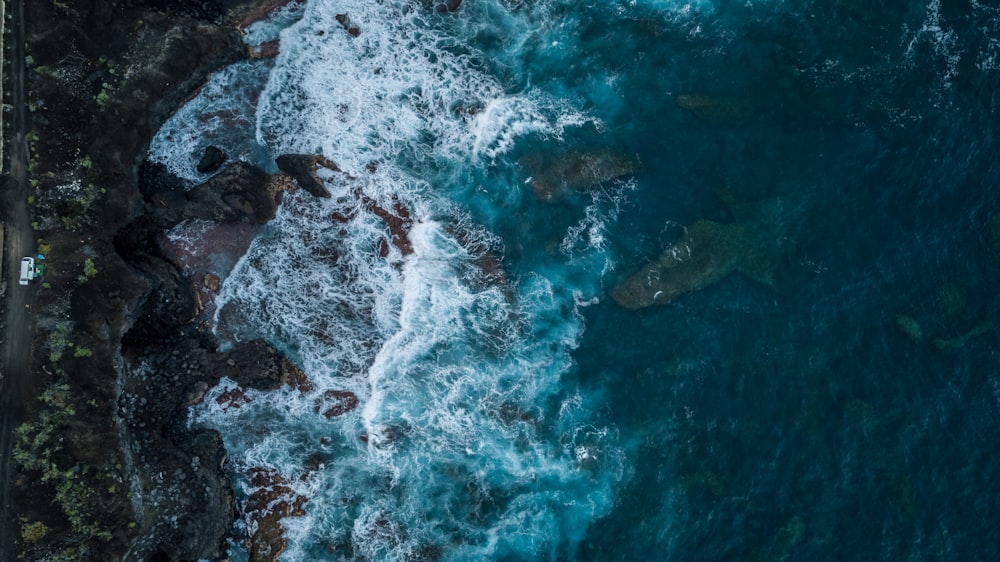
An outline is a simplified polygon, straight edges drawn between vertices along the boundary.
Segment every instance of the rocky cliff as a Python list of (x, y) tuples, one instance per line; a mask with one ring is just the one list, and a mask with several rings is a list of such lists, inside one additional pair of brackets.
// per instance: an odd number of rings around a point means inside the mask
[(21, 524), (20, 556), (27, 560), (179, 560), (220, 558), (235, 513), (231, 487), (222, 468), (225, 458), (218, 435), (186, 429), (185, 408), (222, 375), (249, 387), (266, 388), (278, 385), (283, 363), (272, 348), (256, 341), (221, 354), (193, 322), (199, 308), (198, 292), (163, 255), (155, 241), (157, 230), (193, 216), (233, 222), (261, 222), (273, 214), (273, 194), (227, 187), (234, 181), (264, 177), (259, 171), (235, 168), (212, 185), (168, 205), (154, 205), (143, 197), (142, 181), (152, 181), (143, 160), (152, 133), (220, 67), (249, 56), (235, 25), (255, 9), (250, 1), (46, 0), (26, 3), (28, 65), (30, 176), (32, 213), (40, 251), (46, 254), (46, 275), (38, 292), (34, 376), (40, 394), (18, 432), (15, 452), (20, 468), (15, 497)]

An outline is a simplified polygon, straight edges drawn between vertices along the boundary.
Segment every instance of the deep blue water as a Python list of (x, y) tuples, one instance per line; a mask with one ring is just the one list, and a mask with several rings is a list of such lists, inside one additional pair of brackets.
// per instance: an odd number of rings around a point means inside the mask
[[(272, 158), (285, 152), (322, 153), (355, 177), (326, 174), (333, 198), (322, 203), (296, 193), (234, 271), (225, 271), (218, 330), (223, 340), (265, 336), (301, 366), (318, 389), (351, 389), (362, 402), (357, 411), (328, 421), (292, 390), (262, 395), (238, 411), (205, 406), (192, 420), (222, 430), (243, 492), (246, 470), (264, 465), (295, 481), (309, 455), (323, 454), (327, 466), (295, 485), (309, 498), (306, 518), (286, 518), (292, 541), (283, 559), (409, 559), (482, 560), (1000, 560), (1000, 372), (998, 368), (1000, 223), (996, 129), (1000, 78), (1000, 8), (974, 1), (533, 2), (467, 0), (456, 14), (440, 15), (416, 2), (311, 2), (248, 34), (248, 42), (268, 40), (282, 29), (279, 59), (231, 70), (171, 122), (150, 153), (194, 182), (192, 145), (223, 144), (229, 153), (273, 169)], [(772, 256), (769, 285), (737, 271), (663, 305), (633, 311), (615, 304), (608, 292), (676, 242), (695, 221), (748, 224), (752, 249)], [(615, 154), (629, 166), (539, 200), (532, 187), (577, 154)], [(413, 255), (375, 250), (387, 230), (353, 198), (359, 190), (388, 208), (396, 196), (416, 217)], [(212, 127), (195, 117), (229, 105), (244, 115), (245, 128)], [(481, 255), (501, 257), (504, 275), (484, 282), (475, 270)], [(362, 32), (351, 39), (333, 18), (345, 11)], [(259, 103), (237, 91), (262, 88)], [(333, 225), (332, 211), (357, 218)]]

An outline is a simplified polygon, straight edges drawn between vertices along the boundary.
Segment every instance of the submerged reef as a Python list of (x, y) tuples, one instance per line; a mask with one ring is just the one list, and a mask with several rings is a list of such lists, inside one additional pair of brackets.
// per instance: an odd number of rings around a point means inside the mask
[(752, 203), (739, 202), (729, 191), (721, 195), (734, 217), (734, 223), (720, 223), (701, 219), (686, 228), (680, 239), (668, 246), (656, 260), (646, 265), (614, 288), (610, 293), (615, 302), (624, 307), (634, 309), (669, 303), (682, 294), (704, 288), (720, 281), (736, 271), (773, 288), (783, 287), (792, 273), (787, 266), (787, 260), (798, 242), (799, 222), (803, 220), (803, 212), (791, 198), (775, 197)]

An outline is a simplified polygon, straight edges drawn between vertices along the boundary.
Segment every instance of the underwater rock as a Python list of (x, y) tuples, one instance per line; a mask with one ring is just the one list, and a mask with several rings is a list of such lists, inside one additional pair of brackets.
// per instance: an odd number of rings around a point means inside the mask
[(212, 173), (220, 168), (225, 161), (226, 157), (224, 151), (217, 147), (213, 146), (207, 146), (204, 151), (196, 167), (198, 172), (204, 174)]
[(714, 125), (731, 126), (739, 126), (745, 124), (753, 115), (755, 111), (754, 104), (747, 98), (716, 96), (699, 93), (678, 95), (675, 99), (675, 103), (680, 107), (690, 112), (700, 119)]
[(463, 0), (445, 0), (444, 2), (440, 2), (435, 6), (435, 10), (440, 13), (453, 13), (457, 11), (461, 6)]
[(740, 260), (741, 244), (733, 242), (736, 237), (729, 231), (734, 227), (706, 221), (698, 221), (689, 228), (681, 240), (671, 246), (654, 262), (649, 264), (611, 291), (611, 297), (621, 306), (634, 309), (671, 302), (678, 295), (716, 283), (735, 270)]
[(1000, 258), (1000, 213), (996, 213), (990, 215), (985, 222), (984, 229), (984, 236), (989, 249), (996, 257)]
[(934, 343), (936, 348), (941, 351), (952, 351), (960, 348), (964, 346), (971, 340), (987, 333), (1000, 330), (1000, 324), (992, 318), (988, 318), (967, 331), (954, 338), (935, 338)]
[(638, 167), (637, 162), (621, 153), (611, 150), (572, 152), (559, 156), (533, 154), (524, 158), (523, 162), (531, 173), (530, 184), (535, 195), (540, 200), (549, 201), (573, 192), (584, 192), (602, 183), (634, 173)]
[(924, 337), (923, 331), (918, 321), (914, 318), (910, 316), (901, 314), (897, 314), (894, 318), (894, 322), (896, 326), (900, 331), (911, 339), (918, 343), (923, 341)]
[(800, 211), (779, 196), (748, 204), (735, 201), (729, 193), (723, 193), (722, 197), (734, 214), (736, 222), (724, 224), (701, 220), (688, 227), (681, 239), (669, 246), (656, 261), (648, 264), (612, 290), (610, 296), (621, 306), (632, 309), (667, 304), (679, 295), (712, 285), (736, 271), (773, 288), (779, 288), (779, 273), (788, 273), (781, 270), (789, 244), (797, 243), (792, 236), (800, 220)]

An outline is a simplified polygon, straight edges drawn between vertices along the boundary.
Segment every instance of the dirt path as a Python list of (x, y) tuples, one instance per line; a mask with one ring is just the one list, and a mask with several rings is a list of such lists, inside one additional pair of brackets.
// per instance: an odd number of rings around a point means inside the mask
[(27, 189), (26, 167), (27, 157), (24, 84), (25, 75), (24, 24), (24, 0), (12, 0), (6, 4), (10, 17), (3, 41), (9, 48), (9, 74), (5, 77), (10, 88), (5, 88), (5, 100), (12, 108), (8, 116), (10, 127), (5, 146), (9, 159), (6, 167), (9, 174), (3, 178), (0, 196), (0, 212), (7, 229), (3, 275), (6, 282), (6, 291), (3, 304), (4, 326), (0, 348), (0, 421), (0, 526), (0, 560), (15, 560), (14, 542), (19, 531), (16, 512), (12, 502), (13, 483), (16, 477), (16, 466), (11, 456), (14, 428), (21, 422), (26, 406), (34, 395), (31, 373), (31, 350), (34, 321), (32, 310), (26, 306), (33, 305), (36, 285), (22, 286), (18, 284), (20, 257), (34, 253), (35, 240), (26, 203)]

